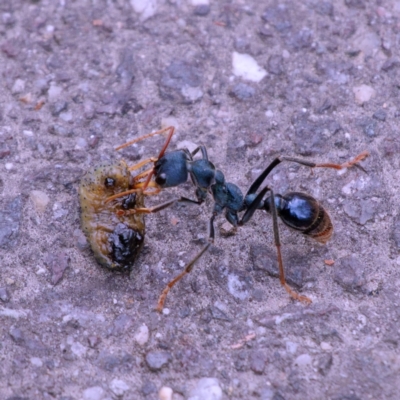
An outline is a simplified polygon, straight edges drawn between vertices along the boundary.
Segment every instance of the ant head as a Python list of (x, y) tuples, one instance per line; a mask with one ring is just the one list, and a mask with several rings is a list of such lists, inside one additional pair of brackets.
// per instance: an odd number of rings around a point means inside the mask
[(155, 182), (162, 188), (174, 187), (186, 182), (188, 175), (188, 168), (187, 164), (188, 160), (186, 152), (181, 150), (177, 150), (165, 154), (155, 162), (154, 168)]

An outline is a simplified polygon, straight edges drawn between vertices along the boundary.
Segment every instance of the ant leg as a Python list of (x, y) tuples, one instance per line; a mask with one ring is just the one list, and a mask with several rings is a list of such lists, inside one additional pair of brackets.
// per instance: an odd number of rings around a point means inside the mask
[(154, 162), (158, 160), (152, 157), (144, 160), (138, 163), (133, 165), (134, 166), (128, 167), (129, 172), (130, 171), (132, 171), (136, 170), (149, 163), (151, 162), (155, 163)]
[(278, 259), (280, 282), (281, 284), (293, 299), (303, 302), (310, 305), (312, 301), (308, 297), (301, 295), (292, 289), (287, 283), (285, 277), (284, 265), (283, 264), (281, 252), (281, 245), (280, 241), (278, 224), (277, 211), (275, 203), (275, 199), (273, 191), (269, 188), (271, 199), (271, 211), (273, 222), (274, 239), (277, 250), (277, 255)]
[(331, 168), (340, 170), (346, 168), (354, 166), (359, 168), (365, 172), (365, 171), (358, 163), (364, 159), (369, 156), (369, 152), (365, 151), (354, 158), (354, 159), (342, 164), (328, 163), (316, 163), (296, 158), (283, 156), (278, 157), (271, 162), (267, 167), (256, 179), (252, 184), (248, 190), (245, 197), (249, 195), (254, 194), (259, 188), (271, 171), (279, 164), (284, 161), (294, 162), (311, 168), (321, 167), (322, 168)]
[[(154, 168), (150, 168), (137, 175), (133, 177), (133, 181), (136, 182), (137, 182), (146, 177), (150, 174), (153, 169)], [(150, 183), (146, 186), (148, 187), (151, 186)]]
[(140, 183), (135, 184), (133, 189), (118, 193), (109, 197), (105, 200), (105, 204), (109, 203), (109, 202), (118, 198), (123, 197), (130, 194), (135, 193), (141, 192), (145, 195), (155, 195), (159, 193), (160, 193), (161, 189), (157, 186), (155, 182), (150, 182), (149, 186), (147, 187), (155, 188), (154, 190), (150, 192), (143, 189), (144, 183), (142, 182), (138, 182)]
[(354, 166), (357, 167), (363, 171), (366, 172), (364, 168), (358, 164), (359, 162), (363, 160), (369, 156), (369, 152), (368, 151), (364, 151), (357, 156), (352, 160), (349, 161), (342, 164), (334, 164), (328, 163), (316, 164), (315, 167), (332, 168), (341, 170), (339, 169), (349, 168)]
[(288, 157), (280, 157), (280, 161), (289, 161), (314, 168), (320, 167), (321, 168), (330, 168), (339, 170), (355, 166), (365, 171), (358, 163), (363, 160), (369, 156), (369, 151), (364, 151), (358, 155), (353, 159), (347, 162), (341, 164), (331, 163), (319, 163), (309, 162), (309, 161), (296, 158)]
[(192, 260), (188, 263), (183, 271), (167, 284), (167, 285), (161, 294), (158, 301), (156, 310), (160, 312), (163, 310), (166, 298), (171, 288), (187, 274), (191, 272), (195, 264), (208, 249), (214, 241), (215, 236), (214, 221), (216, 215), (214, 212), (209, 222), (209, 235), (208, 242)]
[(237, 225), (241, 226), (248, 222), (252, 217), (255, 211), (259, 209), (261, 207), (259, 207), (262, 202), (264, 195), (271, 189), (267, 186), (266, 185), (260, 192), (252, 202), (250, 203), (241, 219)]
[(138, 142), (145, 139), (156, 135), (161, 134), (170, 130), (170, 132), (167, 141), (168, 145), (164, 148), (168, 147), (169, 141), (170, 141), (175, 129), (173, 126), (170, 126), (154, 132), (140, 136), (141, 137), (132, 140), (117, 147), (115, 150), (120, 150)]
[[(157, 160), (164, 156), (165, 152), (168, 147), (173, 135), (175, 131), (175, 127), (171, 126), (159, 131), (159, 133), (164, 132), (169, 130), (169, 133), (163, 147), (162, 148), (157, 158)], [(149, 184), (151, 179), (154, 174), (155, 170), (154, 171), (154, 167), (151, 172), (149, 174), (144, 184), (144, 189), (142, 190), (145, 190)]]
[(201, 151), (202, 155), (202, 159), (207, 160), (208, 160), (208, 154), (205, 146), (203, 145), (199, 146), (191, 153), (191, 156), (193, 156), (198, 153), (199, 149)]
[(156, 206), (148, 208), (137, 208), (130, 210), (126, 210), (128, 211), (121, 210), (117, 211), (117, 215), (127, 215), (139, 213), (144, 213), (146, 214), (155, 213), (167, 208), (177, 202), (185, 202), (195, 204), (200, 204), (198, 201), (194, 200), (184, 197), (179, 197), (181, 198), (176, 198), (160, 204)]

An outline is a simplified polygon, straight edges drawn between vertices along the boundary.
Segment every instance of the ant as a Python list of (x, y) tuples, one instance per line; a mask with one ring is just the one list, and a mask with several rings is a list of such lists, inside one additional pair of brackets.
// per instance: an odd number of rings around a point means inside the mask
[[(138, 168), (150, 162), (154, 163), (153, 168), (149, 169), (138, 175), (135, 179), (141, 179), (147, 177), (145, 182), (141, 185), (141, 190), (151, 187), (155, 188), (157, 193), (163, 189), (178, 186), (186, 182), (189, 174), (196, 189), (197, 201), (183, 197), (176, 198), (153, 208), (134, 209), (127, 212), (155, 212), (165, 208), (176, 202), (186, 202), (201, 204), (205, 201), (208, 193), (212, 195), (214, 202), (213, 212), (209, 221), (209, 233), (207, 243), (185, 267), (183, 271), (168, 283), (158, 300), (157, 310), (162, 311), (167, 295), (171, 288), (187, 274), (191, 272), (196, 262), (208, 249), (215, 241), (215, 233), (214, 222), (216, 217), (225, 211), (225, 217), (236, 229), (249, 221), (257, 210), (264, 210), (272, 216), (273, 223), (274, 241), (277, 251), (279, 269), (280, 283), (292, 298), (307, 304), (311, 304), (311, 299), (296, 292), (286, 282), (284, 267), (282, 258), (278, 224), (278, 217), (289, 227), (302, 233), (324, 244), (329, 240), (333, 232), (333, 227), (329, 214), (317, 200), (308, 194), (297, 192), (290, 192), (283, 195), (277, 194), (267, 185), (257, 195), (257, 192), (267, 177), (276, 166), (283, 162), (293, 162), (311, 168), (329, 168), (339, 170), (352, 167), (357, 167), (366, 172), (358, 163), (370, 155), (366, 150), (352, 160), (342, 164), (330, 163), (316, 163), (298, 158), (282, 156), (275, 158), (253, 182), (244, 196), (237, 185), (226, 181), (223, 173), (214, 166), (208, 159), (207, 150), (203, 145), (190, 152), (186, 149), (182, 149), (166, 152), (168, 146), (174, 133), (174, 127), (167, 127), (119, 146), (117, 150), (121, 149), (146, 138), (169, 131), (168, 137), (158, 157), (145, 160), (138, 164)], [(128, 191), (111, 197), (107, 201), (132, 192)], [(200, 150), (202, 158), (194, 160), (193, 158)], [(243, 216), (239, 218), (238, 212), (244, 212)]]

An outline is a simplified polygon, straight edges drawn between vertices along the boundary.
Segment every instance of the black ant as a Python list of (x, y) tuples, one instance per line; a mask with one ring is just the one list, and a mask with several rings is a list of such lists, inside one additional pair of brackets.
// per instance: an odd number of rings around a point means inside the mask
[[(249, 221), (256, 210), (263, 209), (272, 215), (273, 222), (274, 240), (277, 251), (279, 268), (280, 282), (292, 298), (310, 304), (311, 300), (307, 297), (297, 293), (286, 282), (281, 252), (278, 223), (278, 216), (289, 227), (305, 234), (322, 243), (326, 243), (330, 238), (333, 232), (333, 226), (329, 215), (319, 202), (311, 196), (300, 192), (291, 192), (284, 195), (275, 195), (272, 189), (266, 185), (257, 195), (258, 190), (266, 178), (275, 167), (284, 161), (292, 162), (312, 168), (330, 168), (339, 170), (355, 166), (364, 170), (358, 163), (367, 157), (369, 153), (364, 151), (352, 160), (343, 164), (327, 163), (316, 163), (296, 158), (281, 156), (276, 158), (254, 181), (244, 197), (239, 187), (232, 183), (226, 182), (223, 173), (214, 166), (208, 159), (207, 152), (205, 146), (200, 146), (190, 153), (186, 148), (165, 153), (174, 132), (174, 127), (169, 127), (141, 137), (116, 148), (121, 149), (148, 137), (169, 131), (169, 135), (163, 148), (158, 157), (145, 160), (138, 164), (139, 168), (149, 162), (153, 162), (155, 166), (139, 175), (134, 179), (147, 178), (142, 187), (142, 191), (149, 187), (155, 187), (157, 192), (165, 188), (177, 186), (186, 182), (189, 174), (196, 189), (197, 200), (180, 197), (149, 209), (134, 209), (127, 212), (155, 212), (167, 207), (176, 202), (180, 201), (203, 204), (208, 192), (212, 194), (214, 202), (213, 212), (209, 222), (209, 233), (208, 242), (192, 260), (187, 264), (182, 272), (167, 284), (158, 301), (157, 310), (162, 311), (168, 293), (173, 286), (187, 274), (191, 272), (197, 260), (204, 254), (214, 241), (215, 237), (214, 219), (225, 210), (225, 218), (236, 228), (243, 225)], [(202, 159), (192, 160), (199, 150), (202, 155)], [(128, 191), (114, 196), (106, 201), (131, 193)], [(238, 217), (238, 212), (244, 212), (242, 218)], [(154, 174), (154, 181), (150, 180)]]

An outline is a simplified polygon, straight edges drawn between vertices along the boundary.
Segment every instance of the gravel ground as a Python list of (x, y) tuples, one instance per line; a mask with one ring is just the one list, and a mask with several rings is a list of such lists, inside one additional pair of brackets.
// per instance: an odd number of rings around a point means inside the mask
[[(0, 399), (192, 399), (204, 400), (235, 399), (398, 399), (400, 364), (399, 345), (400, 223), (398, 200), (400, 170), (398, 122), (400, 115), (400, 3), (393, 0), (277, 1), (236, 0), (228, 1), (141, 0), (0, 0), (0, 258)], [(282, 252), (290, 284), (314, 301), (309, 307), (291, 300), (278, 282), (271, 216), (261, 211), (233, 236), (222, 215), (217, 221), (216, 243), (169, 295), (163, 314), (155, 312), (157, 300), (166, 283), (197, 253), (207, 238), (207, 227), (213, 205), (211, 198), (202, 206), (178, 204), (146, 218), (146, 243), (129, 277), (99, 267), (80, 228), (78, 189), (80, 178), (93, 165), (123, 158), (130, 165), (158, 153), (165, 139), (156, 136), (118, 153), (113, 148), (127, 140), (171, 124), (178, 128), (170, 147), (206, 145), (211, 159), (227, 178), (245, 191), (260, 171), (278, 155), (295, 156), (318, 162), (345, 162), (366, 149), (372, 155), (362, 163), (367, 173), (355, 168), (339, 171), (320, 169), (315, 171), (289, 163), (279, 166), (268, 181), (278, 194), (296, 189), (313, 195), (328, 209), (336, 228), (331, 240), (324, 246), (281, 225)], [(195, 196), (191, 182), (147, 199), (145, 204), (154, 205), (178, 195)]]

